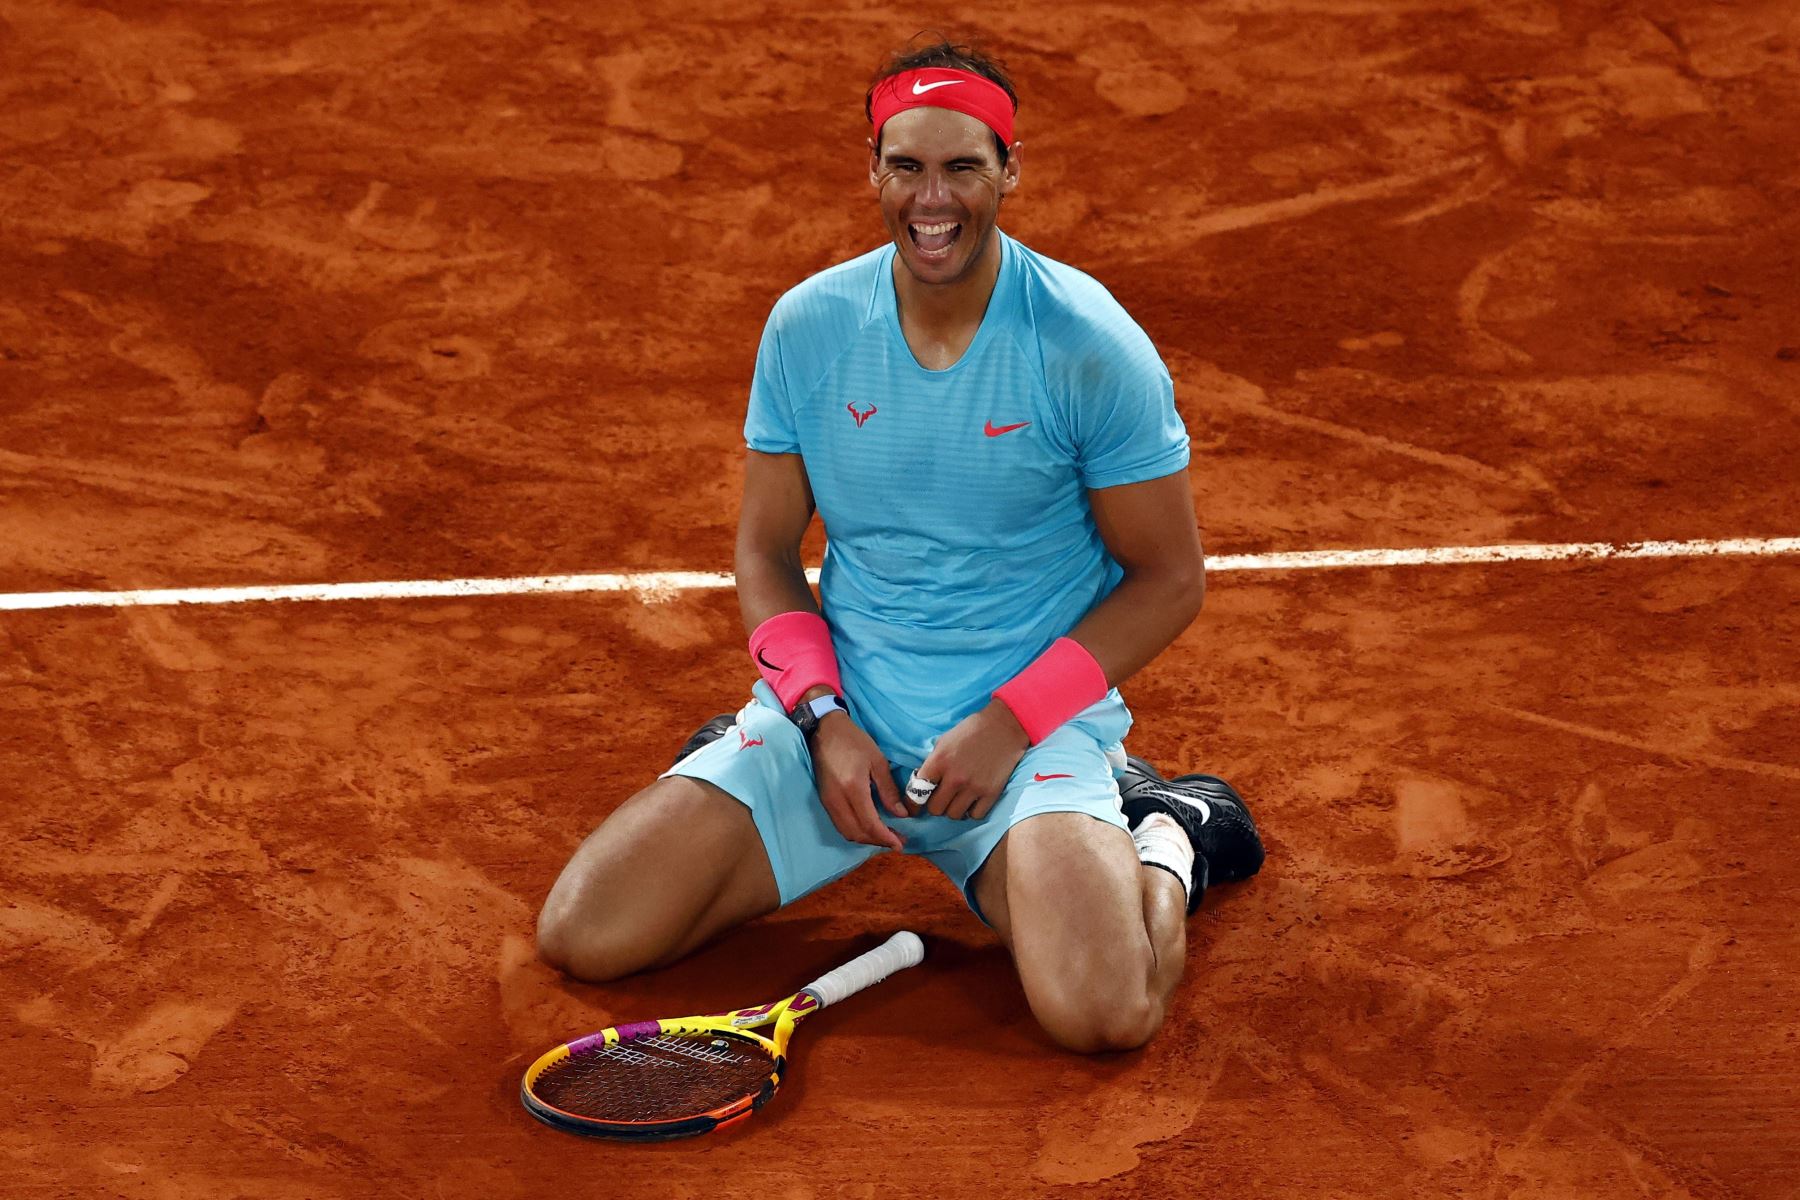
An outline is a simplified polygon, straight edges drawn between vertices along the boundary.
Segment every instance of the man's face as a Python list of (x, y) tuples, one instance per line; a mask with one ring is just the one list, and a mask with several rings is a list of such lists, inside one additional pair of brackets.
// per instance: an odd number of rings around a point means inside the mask
[(878, 191), (883, 220), (904, 265), (920, 283), (936, 285), (958, 282), (979, 262), (992, 237), (1001, 200), (1018, 185), (1021, 147), (1016, 143), (1006, 165), (1001, 166), (993, 132), (975, 117), (945, 109), (922, 107), (899, 112), (883, 126), (879, 155), (871, 139), (870, 179)]

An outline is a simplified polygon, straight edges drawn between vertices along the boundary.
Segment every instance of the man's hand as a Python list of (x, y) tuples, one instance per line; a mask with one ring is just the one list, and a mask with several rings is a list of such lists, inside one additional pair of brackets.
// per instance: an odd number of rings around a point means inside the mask
[(936, 784), (925, 809), (933, 815), (980, 820), (985, 817), (1003, 793), (1006, 784), (1031, 743), (1009, 708), (995, 699), (984, 708), (966, 718), (941, 737), (917, 775)]
[(882, 805), (895, 817), (910, 816), (894, 785), (885, 757), (870, 736), (841, 711), (825, 715), (813, 736), (811, 749), (820, 800), (837, 830), (846, 840), (896, 850), (902, 849), (902, 839), (882, 821), (875, 807), (874, 794), (879, 794)]

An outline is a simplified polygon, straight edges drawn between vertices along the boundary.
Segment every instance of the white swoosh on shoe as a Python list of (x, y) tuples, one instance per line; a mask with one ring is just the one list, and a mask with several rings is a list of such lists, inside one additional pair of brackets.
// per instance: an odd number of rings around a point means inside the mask
[(1212, 813), (1212, 806), (1205, 800), (1194, 796), (1183, 794), (1172, 789), (1162, 789), (1152, 788), (1147, 790), (1151, 794), (1160, 796), (1174, 802), (1198, 808), (1201, 812), (1201, 825), (1209, 823)]

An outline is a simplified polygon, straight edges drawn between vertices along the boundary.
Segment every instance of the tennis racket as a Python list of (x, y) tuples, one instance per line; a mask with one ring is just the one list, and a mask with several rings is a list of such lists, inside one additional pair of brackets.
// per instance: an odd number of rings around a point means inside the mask
[[(783, 1078), (788, 1042), (800, 1019), (922, 961), (924, 948), (918, 935), (905, 931), (894, 934), (886, 943), (833, 970), (795, 994), (774, 1003), (715, 1015), (644, 1021), (612, 1027), (555, 1048), (542, 1055), (524, 1074), (521, 1102), (533, 1116), (555, 1128), (582, 1135), (635, 1140), (658, 1140), (703, 1134), (746, 1119), (774, 1095)], [(753, 1032), (773, 1024), (772, 1035)]]

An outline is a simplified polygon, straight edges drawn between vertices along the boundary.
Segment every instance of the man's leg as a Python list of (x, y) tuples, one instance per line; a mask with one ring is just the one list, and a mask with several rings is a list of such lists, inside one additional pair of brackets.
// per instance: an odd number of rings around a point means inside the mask
[(677, 960), (724, 931), (780, 907), (780, 897), (773, 869), (748, 807), (716, 786), (698, 779), (673, 776), (661, 779), (629, 799), (581, 844), (552, 888), (537, 922), (539, 952), (548, 963), (579, 979), (597, 983)]
[(1141, 864), (1129, 833), (1081, 812), (1046, 812), (1013, 824), (980, 871), (974, 889), (981, 913), (1011, 951), (1033, 1014), (1056, 1043), (1080, 1053), (1133, 1049), (1146, 1043), (1161, 1026), (1169, 999), (1181, 977), (1185, 957), (1186, 893), (1180, 881), (1166, 870)]
[(748, 704), (729, 722), (708, 722), (667, 774), (626, 802), (584, 841), (553, 887), (539, 919), (539, 951), (546, 961), (580, 979), (599, 982), (675, 961), (726, 930), (774, 910), (847, 873), (876, 852), (876, 847), (846, 842), (818, 801), (809, 751), (800, 732), (779, 708), (766, 684), (757, 683), (759, 701)]

